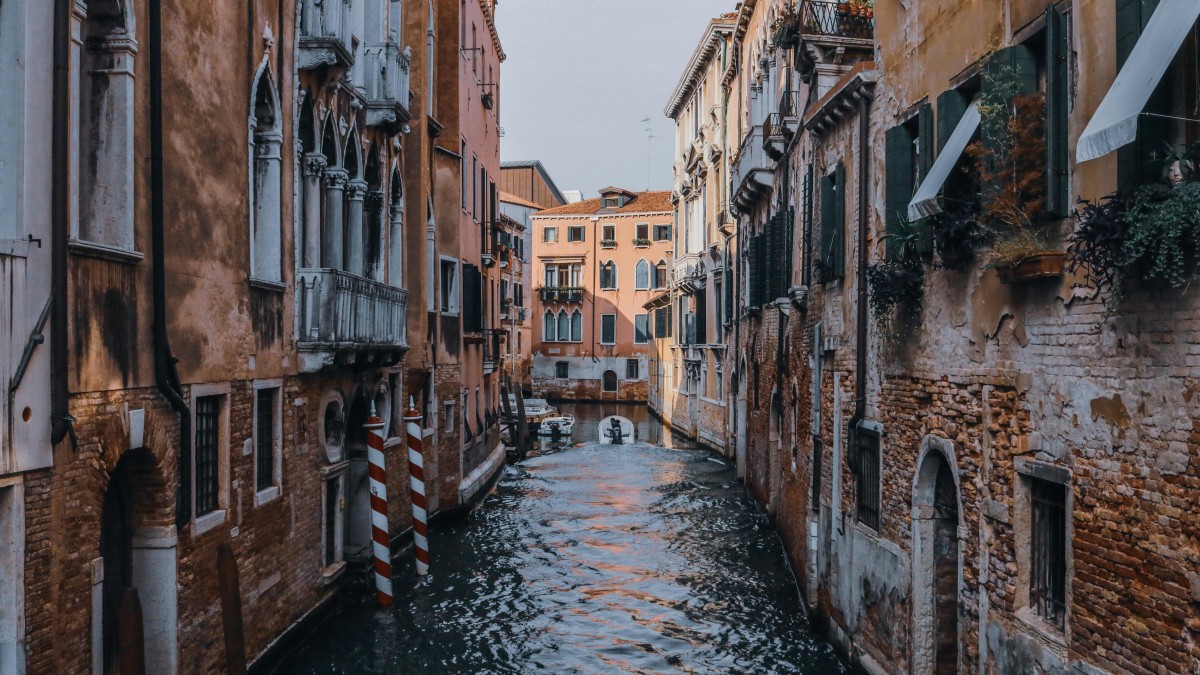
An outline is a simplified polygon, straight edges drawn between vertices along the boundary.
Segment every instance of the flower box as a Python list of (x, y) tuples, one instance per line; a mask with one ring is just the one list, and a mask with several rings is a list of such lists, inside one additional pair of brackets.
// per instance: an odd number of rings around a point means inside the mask
[(1027, 257), (1012, 265), (997, 266), (997, 271), (1001, 282), (1009, 284), (1022, 283), (1063, 277), (1064, 271), (1065, 252), (1042, 252)]

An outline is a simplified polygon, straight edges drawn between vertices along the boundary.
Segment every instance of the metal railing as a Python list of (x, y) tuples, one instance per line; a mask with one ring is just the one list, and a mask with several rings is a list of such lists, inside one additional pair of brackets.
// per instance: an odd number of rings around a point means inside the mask
[(874, 34), (874, 19), (863, 16), (855, 16), (841, 11), (841, 6), (849, 3), (830, 0), (803, 0), (800, 17), (800, 32), (802, 36), (827, 36), (871, 40)]
[(366, 71), (364, 75), (366, 93), (368, 101), (401, 106), (407, 110), (410, 96), (410, 58), (397, 44), (389, 42), (368, 47), (365, 51)]
[(583, 301), (584, 288), (580, 287), (543, 287), (538, 290), (539, 296), (542, 302), (559, 303), (578, 303)]
[[(762, 126), (754, 126), (743, 140), (731, 170), (732, 178), (731, 184), (735, 202), (740, 202), (744, 191), (757, 192), (770, 187), (771, 181), (772, 163), (769, 159), (764, 148), (764, 131)], [(751, 180), (757, 173), (767, 173), (761, 180)]]
[(406, 290), (393, 287), (340, 270), (328, 269), (302, 269), (297, 271), (297, 319), (299, 326), (299, 344), (325, 345), (340, 349), (348, 348), (382, 346), (407, 347), (407, 314), (408, 294)]

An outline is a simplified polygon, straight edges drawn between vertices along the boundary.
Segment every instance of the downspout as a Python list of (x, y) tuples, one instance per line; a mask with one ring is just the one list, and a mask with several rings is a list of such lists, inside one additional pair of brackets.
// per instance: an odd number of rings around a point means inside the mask
[(192, 420), (190, 408), (184, 396), (176, 367), (178, 359), (172, 354), (169, 343), (166, 308), (163, 155), (162, 53), (161, 46), (161, 0), (148, 0), (149, 31), (150, 171), (151, 250), (152, 256), (154, 370), (157, 388), (179, 417), (180, 437), (179, 442), (178, 484), (176, 504), (176, 527), (181, 530), (191, 519)]
[(868, 296), (866, 270), (868, 262), (868, 187), (869, 171), (868, 164), (870, 159), (868, 138), (869, 128), (869, 93), (860, 89), (858, 101), (858, 119), (859, 123), (858, 144), (858, 187), (859, 191), (858, 212), (857, 303), (855, 385), (855, 403), (854, 414), (850, 421), (849, 434), (850, 454), (857, 451), (857, 428), (866, 416), (868, 312)]
[(50, 238), (51, 258), (51, 333), (50, 337), (51, 359), (51, 444), (56, 445), (72, 432), (73, 418), (69, 415), (68, 398), (68, 272), (68, 197), (70, 189), (68, 170), (69, 136), (70, 43), (72, 0), (57, 0), (54, 9), (54, 27), (52, 167), (52, 230)]

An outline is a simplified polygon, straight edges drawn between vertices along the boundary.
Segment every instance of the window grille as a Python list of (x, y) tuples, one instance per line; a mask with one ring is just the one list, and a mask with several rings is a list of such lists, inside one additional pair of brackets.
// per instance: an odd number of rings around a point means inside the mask
[(556, 378), (565, 378), (569, 377), (569, 363), (564, 361), (559, 361), (555, 363), (556, 374)]
[(875, 530), (879, 530), (880, 520), (880, 499), (881, 495), (879, 437), (860, 429), (856, 435), (859, 455), (856, 488), (856, 508), (858, 521)]
[(200, 516), (216, 511), (219, 507), (219, 432), (221, 396), (206, 396), (197, 398), (196, 413), (195, 485), (196, 516)]
[(823, 443), (819, 436), (813, 435), (813, 445), (811, 469), (812, 473), (811, 487), (810, 506), (811, 510), (817, 514), (820, 510), (820, 503), (822, 474), (823, 468), (822, 464), (823, 460)]
[(279, 390), (273, 388), (260, 389), (256, 392), (257, 402), (255, 438), (256, 446), (256, 489), (261, 491), (274, 486), (275, 421), (276, 399)]
[(626, 379), (637, 379), (640, 375), (640, 365), (638, 359), (627, 359), (627, 372)]
[(1060, 629), (1064, 629), (1066, 590), (1066, 485), (1030, 478), (1030, 485), (1032, 509), (1031, 564), (1030, 600), (1036, 613), (1048, 622)]

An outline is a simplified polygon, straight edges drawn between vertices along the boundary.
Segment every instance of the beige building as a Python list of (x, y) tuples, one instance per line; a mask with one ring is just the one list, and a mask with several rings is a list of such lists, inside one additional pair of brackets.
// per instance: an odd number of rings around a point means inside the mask
[(540, 211), (532, 215), (534, 273), (539, 275), (535, 283), (533, 307), (534, 334), (532, 344), (531, 382), (534, 393), (547, 399), (646, 401), (650, 336), (649, 316), (644, 306), (654, 292), (668, 288), (672, 262), (673, 220), (669, 192), (633, 192), (613, 187), (601, 190), (598, 198)]

